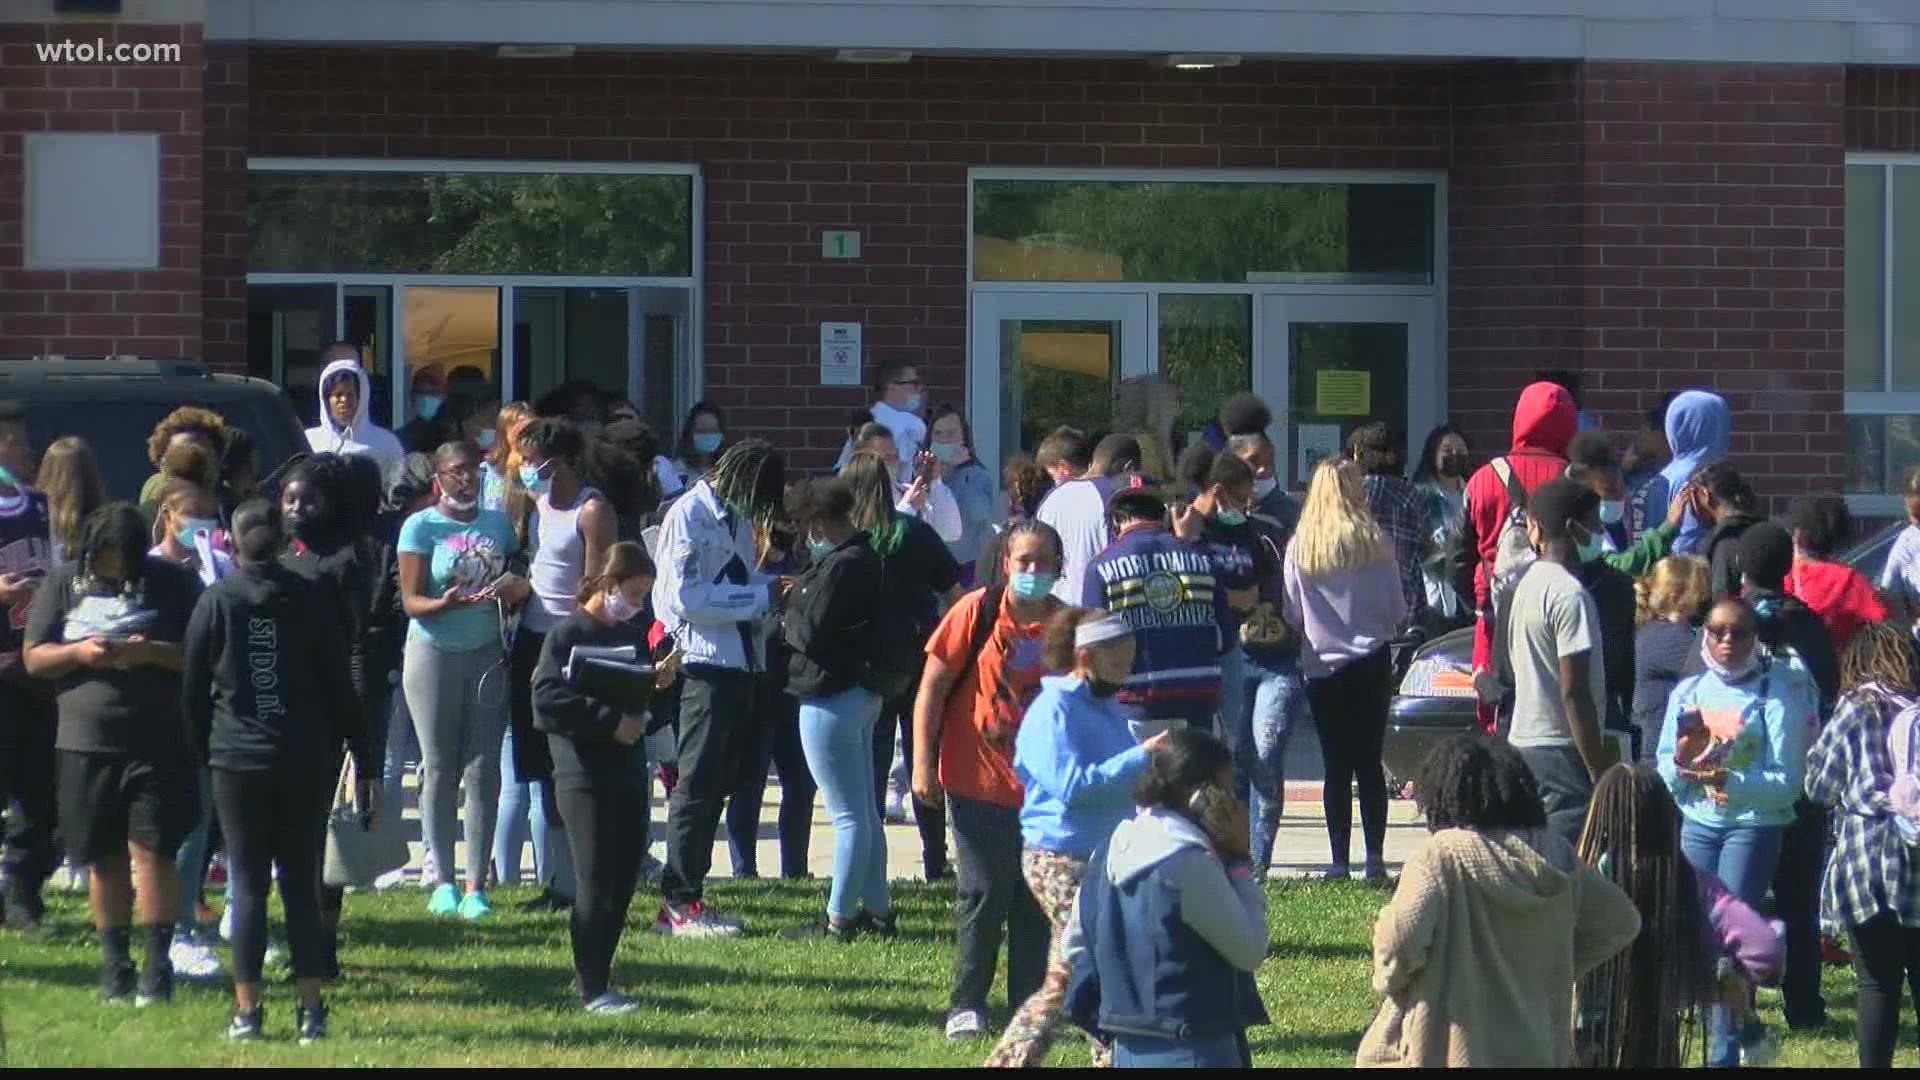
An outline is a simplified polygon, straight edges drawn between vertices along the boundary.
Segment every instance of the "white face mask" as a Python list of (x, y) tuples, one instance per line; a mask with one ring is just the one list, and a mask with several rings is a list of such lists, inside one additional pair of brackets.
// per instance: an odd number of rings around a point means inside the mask
[(1604, 500), (1600, 503), (1599, 514), (1602, 525), (1613, 526), (1623, 521), (1626, 515), (1626, 505), (1624, 500)]
[(1270, 476), (1256, 479), (1254, 486), (1254, 492), (1257, 500), (1264, 500), (1277, 489), (1278, 483), (1276, 478)]
[(1740, 682), (1750, 676), (1760, 663), (1759, 649), (1755, 647), (1750, 650), (1745, 660), (1736, 666), (1732, 667), (1721, 664), (1712, 653), (1709, 641), (1703, 632), (1701, 646), (1701, 652), (1706, 668), (1727, 684), (1731, 684)]
[(604, 603), (606, 613), (615, 622), (623, 623), (630, 620), (639, 613), (641, 605), (628, 600), (623, 591), (617, 587), (606, 591)]

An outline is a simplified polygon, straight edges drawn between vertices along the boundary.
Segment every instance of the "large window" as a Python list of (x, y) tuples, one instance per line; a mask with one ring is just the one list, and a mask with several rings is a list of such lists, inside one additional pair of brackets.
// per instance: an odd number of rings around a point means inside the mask
[(1920, 159), (1856, 159), (1847, 166), (1845, 225), (1845, 374), (1847, 443), (1850, 453), (1844, 487), (1849, 494), (1876, 496), (1898, 493), (1911, 469), (1920, 465)]
[(666, 436), (698, 392), (699, 176), (691, 167), (671, 165), (268, 159), (251, 162), (248, 191), (249, 371), (285, 386), (299, 414), (314, 422), (319, 355), (329, 341), (342, 338), (357, 345), (374, 383), (371, 411), (376, 422), (397, 427), (414, 418), (411, 389), (416, 379), (512, 399), (535, 400), (563, 383), (586, 382), (615, 397), (630, 398)]

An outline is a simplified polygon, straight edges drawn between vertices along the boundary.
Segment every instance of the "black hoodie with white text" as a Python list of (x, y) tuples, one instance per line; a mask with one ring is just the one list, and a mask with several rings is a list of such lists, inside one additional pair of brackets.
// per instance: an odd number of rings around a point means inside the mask
[(281, 565), (243, 565), (202, 593), (186, 633), (182, 700), (189, 734), (199, 761), (227, 771), (256, 771), (286, 768), (335, 768), (343, 744), (354, 754), (360, 776), (380, 775), (370, 757), (367, 724), (350, 678), (346, 637), (333, 604), (317, 586)]

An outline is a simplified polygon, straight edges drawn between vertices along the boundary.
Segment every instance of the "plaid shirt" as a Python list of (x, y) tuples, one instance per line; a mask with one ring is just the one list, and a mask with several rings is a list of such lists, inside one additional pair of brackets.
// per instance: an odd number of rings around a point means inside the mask
[(1387, 536), (1395, 544), (1398, 567), (1411, 623), (1421, 621), (1427, 605), (1423, 567), (1429, 542), (1431, 513), (1427, 497), (1418, 487), (1399, 477), (1369, 474), (1362, 482), (1369, 510)]
[(1920, 859), (1894, 832), (1889, 795), (1896, 773), (1890, 757), (1888, 732), (1905, 703), (1874, 685), (1846, 694), (1808, 755), (1805, 788), (1811, 800), (1837, 812), (1834, 822), (1835, 843), (1826, 872), (1822, 896), (1822, 921), (1834, 927), (1858, 926), (1884, 912), (1895, 915), (1903, 926), (1920, 927)]

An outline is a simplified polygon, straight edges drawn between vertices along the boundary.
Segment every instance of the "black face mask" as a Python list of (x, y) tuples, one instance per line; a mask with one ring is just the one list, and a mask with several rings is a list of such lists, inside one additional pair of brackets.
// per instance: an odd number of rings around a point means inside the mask
[(1440, 458), (1438, 464), (1439, 475), (1455, 478), (1461, 478), (1465, 476), (1467, 469), (1467, 455), (1445, 455)]

